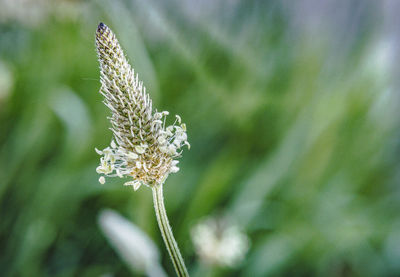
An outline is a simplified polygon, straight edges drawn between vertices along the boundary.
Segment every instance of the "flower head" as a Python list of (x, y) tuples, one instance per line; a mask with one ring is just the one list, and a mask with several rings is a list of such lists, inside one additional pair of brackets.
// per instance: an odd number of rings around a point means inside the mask
[(233, 267), (242, 261), (249, 248), (249, 241), (247, 235), (240, 231), (239, 227), (231, 222), (225, 217), (209, 217), (194, 226), (191, 232), (193, 242), (197, 253), (201, 260), (205, 263), (213, 265)]
[[(181, 148), (185, 145), (190, 146), (187, 140), (186, 127), (181, 121), (180, 116), (176, 115), (176, 120), (171, 126), (165, 126), (167, 111), (158, 112), (152, 108), (152, 102), (143, 84), (127, 61), (119, 43), (114, 34), (105, 24), (99, 23), (96, 34), (96, 44), (100, 68), (100, 77), (101, 85), (100, 92), (104, 97), (104, 104), (111, 110), (110, 123), (114, 138), (111, 142), (110, 146), (100, 151), (96, 149), (97, 153), (102, 156), (96, 171), (106, 176), (130, 177), (134, 178), (124, 184), (131, 185), (136, 190), (143, 184), (152, 186), (163, 183), (168, 175), (179, 170), (176, 159), (180, 157), (182, 152)], [(104, 183), (104, 178), (99, 181)]]

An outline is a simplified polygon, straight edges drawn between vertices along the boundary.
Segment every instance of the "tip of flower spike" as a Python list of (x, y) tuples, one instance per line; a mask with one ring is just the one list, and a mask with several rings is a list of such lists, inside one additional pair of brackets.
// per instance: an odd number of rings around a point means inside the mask
[(104, 31), (105, 30), (107, 26), (102, 22), (101, 21), (98, 25), (97, 30), (100, 31)]
[(107, 25), (101, 22), (100, 22), (97, 28), (97, 30), (96, 35), (99, 36), (100, 36), (106, 33), (108, 29), (109, 29)]

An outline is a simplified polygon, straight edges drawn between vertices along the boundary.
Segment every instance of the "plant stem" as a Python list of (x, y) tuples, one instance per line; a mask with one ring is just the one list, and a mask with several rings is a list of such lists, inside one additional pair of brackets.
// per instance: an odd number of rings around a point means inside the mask
[(178, 277), (189, 277), (189, 275), (185, 265), (181, 254), (172, 232), (167, 216), (164, 204), (163, 195), (163, 184), (152, 187), (154, 207), (158, 223), (164, 242), (174, 266)]

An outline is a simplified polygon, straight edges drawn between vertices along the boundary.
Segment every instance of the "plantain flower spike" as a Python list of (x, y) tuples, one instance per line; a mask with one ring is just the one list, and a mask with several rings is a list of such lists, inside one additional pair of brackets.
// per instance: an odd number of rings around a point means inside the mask
[(177, 165), (182, 152), (181, 148), (185, 145), (190, 149), (190, 145), (187, 140), (186, 127), (181, 121), (180, 116), (176, 115), (175, 123), (166, 127), (166, 116), (170, 113), (166, 111), (160, 112), (152, 109), (152, 101), (144, 86), (128, 62), (114, 33), (103, 23), (99, 23), (96, 34), (96, 45), (100, 69), (100, 80), (101, 84), (100, 93), (105, 97), (103, 102), (111, 111), (110, 121), (112, 127), (110, 128), (113, 133), (113, 139), (108, 147), (100, 151), (96, 149), (97, 154), (101, 155), (100, 164), (95, 171), (102, 175), (99, 179), (100, 184), (105, 182), (104, 176), (129, 177), (133, 178), (124, 184), (132, 187), (136, 190), (143, 184), (151, 187), (162, 184), (170, 173), (176, 173), (179, 169)]

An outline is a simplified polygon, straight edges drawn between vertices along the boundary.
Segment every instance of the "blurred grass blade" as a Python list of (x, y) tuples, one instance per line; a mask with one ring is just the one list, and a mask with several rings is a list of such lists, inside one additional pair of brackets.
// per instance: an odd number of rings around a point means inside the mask
[(145, 233), (132, 223), (124, 218), (116, 212), (109, 210), (102, 210), (99, 215), (99, 225), (109, 242), (129, 267), (135, 272), (137, 271), (146, 273), (152, 277), (162, 277), (167, 276), (161, 266), (159, 260), (159, 252), (156, 246), (152, 241)]

